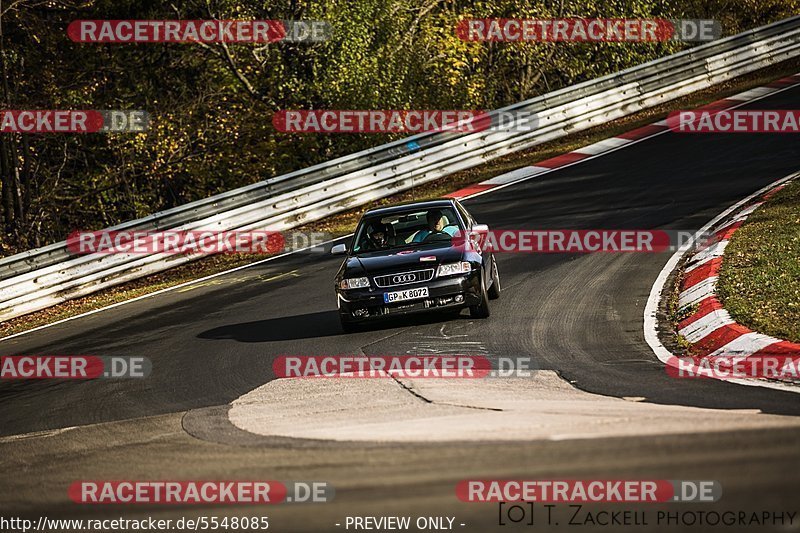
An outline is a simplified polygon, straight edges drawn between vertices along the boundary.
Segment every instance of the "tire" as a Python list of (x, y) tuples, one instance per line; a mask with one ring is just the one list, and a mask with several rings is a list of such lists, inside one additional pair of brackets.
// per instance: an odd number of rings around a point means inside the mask
[(492, 262), (492, 284), (488, 291), (489, 299), (494, 300), (499, 299), (501, 291), (501, 286), (498, 269), (497, 268), (496, 261), (493, 257)]
[(470, 306), (470, 316), (473, 318), (484, 319), (490, 317), (489, 300), (485, 284), (481, 278), (481, 301), (479, 305), (474, 306)]

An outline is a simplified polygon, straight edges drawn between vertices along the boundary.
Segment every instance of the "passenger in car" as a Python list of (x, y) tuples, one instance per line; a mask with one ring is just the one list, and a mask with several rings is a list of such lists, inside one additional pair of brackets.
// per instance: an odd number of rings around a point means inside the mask
[(417, 232), (413, 237), (412, 242), (423, 242), (427, 237), (433, 233), (445, 233), (453, 237), (459, 228), (455, 225), (450, 225), (447, 217), (443, 215), (441, 211), (437, 210), (430, 210), (426, 216), (428, 229), (424, 229)]

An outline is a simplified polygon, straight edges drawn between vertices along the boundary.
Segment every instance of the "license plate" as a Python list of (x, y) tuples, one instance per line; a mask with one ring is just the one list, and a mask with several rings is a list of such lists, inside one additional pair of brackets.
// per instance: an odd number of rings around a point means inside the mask
[(423, 298), (428, 297), (429, 293), (428, 287), (419, 287), (421, 288), (408, 289), (394, 292), (384, 293), (384, 302), (387, 303)]

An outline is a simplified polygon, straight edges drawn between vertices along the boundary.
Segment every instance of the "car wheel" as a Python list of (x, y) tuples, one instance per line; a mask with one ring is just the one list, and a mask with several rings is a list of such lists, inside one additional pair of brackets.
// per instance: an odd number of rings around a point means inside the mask
[(481, 300), (480, 305), (470, 306), (470, 316), (473, 318), (488, 318), (490, 315), (489, 303), (489, 299), (485, 285), (482, 279), (481, 281)]
[(501, 287), (498, 270), (497, 268), (496, 261), (493, 257), (492, 262), (492, 284), (488, 291), (489, 299), (494, 300), (500, 298)]

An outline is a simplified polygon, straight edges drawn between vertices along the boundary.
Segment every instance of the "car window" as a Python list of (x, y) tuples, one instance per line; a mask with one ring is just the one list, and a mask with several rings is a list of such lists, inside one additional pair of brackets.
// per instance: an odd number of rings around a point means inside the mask
[(464, 207), (460, 202), (456, 202), (456, 205), (464, 220), (467, 225), (472, 226), (478, 223)]
[(440, 245), (445, 242), (450, 243), (453, 236), (463, 230), (458, 217), (452, 207), (446, 206), (428, 209), (411, 208), (407, 211), (403, 211), (383, 216), (365, 216), (359, 225), (354, 240), (353, 252), (357, 254), (403, 247), (435, 244)]

